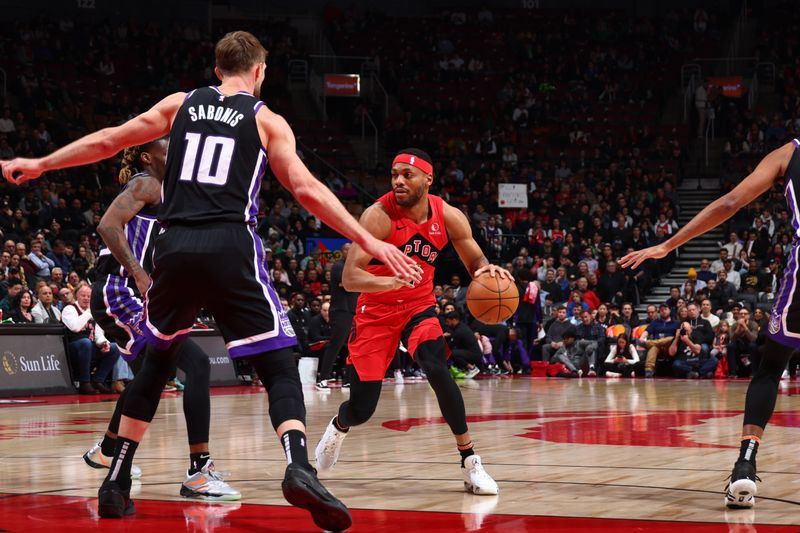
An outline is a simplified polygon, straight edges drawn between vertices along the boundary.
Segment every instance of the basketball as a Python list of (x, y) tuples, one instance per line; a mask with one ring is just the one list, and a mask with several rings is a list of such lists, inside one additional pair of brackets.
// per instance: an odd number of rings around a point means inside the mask
[(468, 308), (473, 317), (484, 323), (491, 324), (498, 324), (508, 319), (515, 313), (519, 303), (519, 293), (516, 285), (511, 279), (502, 278), (498, 275), (491, 277), (487, 271), (472, 281), (467, 290), (466, 300)]

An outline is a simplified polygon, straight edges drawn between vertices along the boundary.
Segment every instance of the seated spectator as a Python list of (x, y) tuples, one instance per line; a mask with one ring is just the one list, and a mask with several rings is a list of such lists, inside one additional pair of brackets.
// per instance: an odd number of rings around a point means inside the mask
[(493, 347), (490, 339), (485, 335), (480, 334), (482, 333), (476, 331), (474, 334), (483, 355), (483, 364), (491, 374), (497, 374), (501, 373), (493, 353)]
[[(628, 334), (635, 328), (639, 326), (641, 322), (638, 317), (634, 312), (633, 305), (629, 302), (624, 302), (621, 308), (621, 312), (619, 316), (613, 317), (611, 325), (619, 324), (624, 325)], [(653, 305), (653, 311), (655, 311), (655, 307)]]
[[(731, 340), (730, 335), (730, 327), (726, 321), (721, 321), (715, 331), (715, 335), (710, 354), (712, 357), (716, 357), (720, 361), (725, 360), (727, 364), (728, 351)], [(729, 377), (734, 377), (728, 371)]]
[(297, 338), (298, 344), (296, 348), (296, 353), (297, 357), (305, 357), (310, 356), (310, 352), (308, 344), (308, 324), (310, 317), (305, 308), (305, 296), (301, 293), (295, 293), (291, 300), (291, 308), (286, 312)]
[(758, 267), (758, 262), (755, 258), (749, 261), (746, 272), (742, 277), (738, 297), (743, 301), (748, 303), (750, 308), (754, 309), (757, 304), (760, 300), (760, 295), (767, 292), (768, 286), (767, 275), (760, 271)]
[(696, 272), (698, 282), (699, 281), (703, 281), (706, 285), (710, 279), (716, 279), (716, 271), (711, 270), (710, 262), (706, 258), (701, 259), (700, 268)]
[[(73, 291), (67, 287), (63, 287), (58, 290), (58, 306), (63, 315), (64, 308), (68, 305), (75, 303), (75, 295)], [(51, 289), (55, 286), (51, 285)]]
[(574, 328), (567, 318), (567, 311), (565, 306), (559, 306), (557, 309), (556, 319), (550, 322), (545, 332), (545, 337), (542, 346), (543, 361), (550, 361), (556, 351), (563, 346), (563, 333), (572, 327), (574, 335)]
[[(55, 266), (60, 268), (63, 273), (69, 273), (72, 269), (71, 261), (69, 259), (66, 254), (66, 246), (64, 241), (60, 239), (56, 239), (53, 243), (53, 249), (46, 256), (53, 262)], [(52, 273), (52, 267), (51, 268), (51, 275)]]
[(576, 333), (573, 327), (564, 332), (562, 345), (554, 354), (550, 362), (553, 363), (562, 363), (570, 373), (570, 377), (579, 377), (583, 375), (588, 366), (588, 361), (584, 350), (577, 344)]
[(13, 300), (11, 311), (9, 315), (12, 320), (15, 324), (30, 324), (34, 323), (33, 316), (31, 312), (32, 302), (32, 298), (31, 293), (27, 290), (21, 290)]
[(701, 302), (701, 317), (708, 322), (715, 331), (720, 322), (720, 318), (712, 312), (712, 304), (710, 299), (703, 299)]
[(688, 316), (688, 322), (692, 327), (696, 338), (703, 348), (703, 353), (709, 353), (714, 337), (714, 329), (710, 322), (700, 316), (700, 307), (695, 302), (691, 302), (686, 305)]
[(461, 317), (457, 311), (452, 311), (445, 315), (447, 330), (443, 333), (451, 353), (454, 365), (465, 374), (465, 378), (474, 378), (480, 371), (478, 366), (482, 361), (483, 354), (480, 347), (477, 342), (473, 333), (467, 325), (461, 321)]
[(551, 296), (553, 302), (564, 302), (564, 297), (561, 289), (561, 285), (556, 281), (556, 271), (551, 268), (546, 271), (544, 283), (543, 281), (541, 285), (541, 290)]
[(624, 273), (619, 270), (616, 261), (610, 261), (606, 263), (606, 271), (600, 277), (598, 281), (597, 295), (601, 301), (608, 303), (614, 302), (618, 304), (622, 303), (624, 296), (626, 282)]
[(18, 280), (12, 280), (7, 283), (6, 295), (0, 302), (0, 313), (2, 314), (2, 318), (7, 318), (12, 312), (14, 302), (19, 293), (23, 291), (24, 286), (22, 282)]
[(530, 374), (531, 370), (530, 359), (529, 355), (522, 341), (519, 337), (518, 331), (514, 328), (510, 328), (506, 339), (499, 347), (499, 359), (504, 369), (503, 373)]
[(569, 298), (569, 302), (566, 307), (567, 313), (571, 320), (575, 316), (580, 316), (580, 312), (575, 312), (577, 307), (581, 312), (585, 310), (590, 310), (590, 305), (583, 300), (581, 292), (576, 290), (571, 293)]
[(735, 323), (731, 337), (731, 341), (728, 348), (728, 375), (731, 377), (746, 377), (751, 375), (753, 368), (757, 368), (758, 351), (758, 347), (756, 343), (758, 336), (758, 325), (750, 318), (750, 314), (748, 308), (741, 308), (735, 318)]
[(33, 241), (31, 244), (31, 252), (28, 254), (28, 258), (36, 269), (36, 276), (40, 278), (40, 279), (49, 280), (51, 275), (51, 270), (55, 265), (54, 261), (45, 255), (42, 250), (42, 245), (40, 241)]
[[(91, 289), (87, 284), (78, 288), (76, 302), (65, 306), (62, 313), (62, 320), (67, 329), (66, 334), (69, 354), (72, 361), (72, 368), (80, 384), (79, 389), (79, 394), (88, 394), (108, 393), (112, 391), (104, 384), (109, 378), (120, 355), (116, 345), (107, 341), (101, 328), (95, 324), (92, 318), (90, 307)], [(94, 365), (96, 370), (92, 376), (91, 371)]]
[[(710, 300), (714, 303), (716, 309), (728, 309), (736, 299), (737, 295), (737, 290), (735, 286), (728, 281), (728, 273), (722, 268), (718, 273), (718, 279), (711, 292)], [(712, 285), (709, 281), (709, 287)]]
[(600, 326), (604, 329), (608, 327), (613, 324), (616, 317), (609, 311), (609, 307), (605, 303), (601, 303), (598, 307), (594, 315), (594, 321)]
[(702, 335), (698, 334), (689, 322), (683, 322), (679, 330), (675, 332), (673, 340), (669, 347), (669, 355), (674, 358), (672, 366), (674, 371), (691, 379), (701, 378), (712, 378), (718, 362), (715, 357), (711, 357), (708, 351), (701, 346)]
[(592, 377), (596, 376), (596, 370), (597, 358), (604, 353), (605, 345), (605, 328), (595, 321), (590, 311), (586, 310), (581, 313), (581, 323), (575, 327), (578, 348), (582, 350), (586, 357), (588, 362), (588, 376)]
[(320, 308), (320, 312), (309, 321), (308, 332), (308, 340), (310, 348), (313, 352), (318, 352), (326, 346), (331, 337), (330, 311), (330, 303), (323, 303)]
[(31, 311), (35, 323), (40, 324), (61, 324), (61, 312), (55, 304), (52, 290), (50, 286), (46, 285), (41, 285), (37, 291), (38, 301)]
[(594, 291), (589, 286), (587, 277), (582, 277), (578, 279), (577, 285), (582, 297), (582, 299), (588, 306), (589, 310), (596, 310), (601, 303), (600, 299)]
[(627, 334), (622, 334), (617, 337), (615, 342), (610, 348), (609, 353), (604, 362), (605, 374), (606, 377), (631, 377), (636, 373), (642, 371), (642, 364), (640, 360), (638, 352), (630, 342)]
[(656, 306), (652, 304), (648, 304), (646, 308), (646, 317), (643, 323), (648, 325), (657, 319), (658, 319), (658, 310)]
[(653, 377), (655, 373), (655, 369), (657, 358), (661, 355), (667, 354), (674, 338), (675, 333), (679, 328), (679, 324), (671, 318), (671, 309), (667, 303), (662, 303), (659, 308), (659, 316), (649, 324), (641, 340), (647, 351), (645, 366), (645, 377)]

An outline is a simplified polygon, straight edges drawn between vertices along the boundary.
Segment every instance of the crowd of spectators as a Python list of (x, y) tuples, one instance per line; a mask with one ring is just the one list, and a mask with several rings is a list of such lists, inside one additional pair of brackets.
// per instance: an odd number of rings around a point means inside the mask
[[(684, 126), (660, 124), (657, 110), (664, 97), (663, 71), (714, 35), (717, 22), (712, 15), (698, 32), (696, 12), (672, 12), (658, 21), (605, 10), (589, 20), (566, 12), (484, 11), (447, 13), (445, 17), (416, 20), (430, 42), (401, 35), (392, 47), (374, 41), (369, 49), (386, 87), (397, 97), (403, 111), (392, 115), (383, 130), (388, 148), (413, 145), (428, 149), (436, 159), (434, 191), (465, 212), (488, 259), (513, 271), (520, 285), (520, 310), (506, 325), (490, 326), (473, 322), (464, 304), (468, 278), (451, 250), (443, 254), (436, 280), (437, 306), (455, 363), (454, 374), (530, 372), (532, 360), (562, 364), (561, 375), (602, 374), (607, 366), (620, 375), (649, 372), (644, 353), (649, 348), (634, 329), (656, 319), (656, 312), (640, 321), (633, 308), (673, 265), (672, 257), (623, 272), (615, 261), (626, 252), (664, 241), (677, 229), (679, 183), (687, 133)], [(108, 25), (66, 19), (23, 22), (0, 38), (0, 63), (9, 75), (9, 89), (0, 120), (0, 157), (42, 155), (89, 131), (137, 113), (168, 92), (214, 82), (211, 67), (213, 36), (192, 25), (177, 33), (155, 23)], [(22, 188), (0, 184), (0, 228), (5, 244), (0, 261), (0, 304), (4, 321), (70, 323), (61, 311), (78, 301), (80, 288), (93, 280), (93, 267), (101, 245), (95, 230), (103, 211), (117, 191), (115, 162), (107, 161), (88, 167), (52, 173)], [(268, 248), (270, 275), (300, 338), (299, 355), (316, 355), (329, 337), (330, 268), (336, 257), (310, 245), (315, 238), (335, 236), (291, 198), (268, 173), (262, 184), (258, 231)], [(285, 21), (248, 25), (270, 49), (267, 102), (285, 105), (286, 64), (296, 51), (297, 35)], [(332, 40), (341, 54), (360, 44), (356, 35), (400, 35), (404, 20), (370, 13), (350, 18), (327, 13)], [(81, 348), (98, 370), (88, 380), (76, 360), (73, 370), (91, 388), (115, 378), (99, 360), (116, 356), (94, 332), (95, 347)], [(356, 212), (370, 201), (356, 185), (333, 171), (319, 176)], [(531, 208), (513, 211), (498, 207), (498, 184), (525, 183)], [(413, 362), (402, 358), (398, 369), (414, 374)], [(678, 336), (677, 352), (693, 349)], [(622, 327), (609, 339), (607, 329)]]

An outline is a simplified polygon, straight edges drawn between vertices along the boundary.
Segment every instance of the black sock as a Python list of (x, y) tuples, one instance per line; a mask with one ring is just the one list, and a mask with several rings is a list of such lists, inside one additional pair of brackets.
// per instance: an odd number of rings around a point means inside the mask
[(131, 484), (130, 473), (134, 455), (139, 443), (119, 436), (116, 440), (116, 446), (113, 455), (113, 459), (106, 480), (116, 482), (122, 489), (126, 491), (130, 490)]
[(189, 474), (190, 476), (200, 471), (206, 464), (210, 458), (210, 453), (206, 451), (207, 452), (190, 453), (190, 465)]
[(334, 427), (341, 432), (345, 433), (349, 432), (350, 428), (343, 428), (340, 424), (338, 418), (338, 414), (333, 420)]
[(466, 458), (475, 454), (474, 451), (472, 441), (464, 445), (458, 445), (457, 447), (459, 452), (461, 456), (461, 466), (464, 467)]
[(310, 468), (307, 452), (306, 443), (306, 436), (301, 430), (289, 430), (284, 433), (280, 439), (285, 451), (288, 464), (295, 463)]
[(746, 460), (750, 462), (755, 466), (756, 464), (756, 454), (761, 440), (754, 437), (747, 436), (741, 440), (740, 453), (738, 460)]
[(114, 454), (116, 443), (116, 438), (112, 438), (105, 434), (100, 446), (102, 454), (108, 457), (112, 456)]

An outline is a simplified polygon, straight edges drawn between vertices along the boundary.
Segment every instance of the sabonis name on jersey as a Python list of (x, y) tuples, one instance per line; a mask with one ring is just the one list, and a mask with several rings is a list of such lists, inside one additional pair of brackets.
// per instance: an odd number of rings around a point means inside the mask
[(193, 123), (199, 120), (212, 120), (225, 123), (234, 128), (244, 116), (242, 113), (237, 113), (237, 110), (223, 106), (218, 106), (208, 105), (190, 106), (187, 110)]

